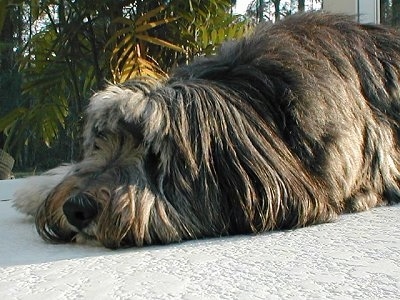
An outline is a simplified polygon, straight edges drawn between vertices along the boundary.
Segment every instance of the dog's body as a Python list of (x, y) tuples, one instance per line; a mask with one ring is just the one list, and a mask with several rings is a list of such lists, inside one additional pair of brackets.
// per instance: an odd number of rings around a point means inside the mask
[(159, 83), (143, 79), (120, 86), (111, 86), (93, 96), (87, 111), (87, 122), (84, 132), (85, 156), (81, 162), (54, 170), (16, 195), (15, 206), (24, 212), (36, 215), (37, 230), (45, 239), (53, 241), (97, 241), (110, 248), (158, 243), (167, 243), (196, 238), (300, 227), (333, 220), (339, 213), (360, 211), (377, 206), (400, 201), (399, 179), (400, 37), (395, 31), (375, 26), (359, 25), (342, 16), (314, 13), (289, 17), (278, 24), (259, 26), (253, 35), (240, 41), (225, 44), (217, 56), (200, 59), (178, 70), (167, 82)]

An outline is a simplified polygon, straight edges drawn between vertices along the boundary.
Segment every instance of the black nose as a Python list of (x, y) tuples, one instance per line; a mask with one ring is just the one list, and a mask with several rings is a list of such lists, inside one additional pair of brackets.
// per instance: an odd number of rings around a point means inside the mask
[(74, 226), (79, 230), (81, 230), (89, 225), (92, 220), (97, 216), (98, 212), (98, 206), (96, 200), (84, 194), (79, 194), (70, 198), (64, 203), (63, 207), (63, 211), (69, 223)]

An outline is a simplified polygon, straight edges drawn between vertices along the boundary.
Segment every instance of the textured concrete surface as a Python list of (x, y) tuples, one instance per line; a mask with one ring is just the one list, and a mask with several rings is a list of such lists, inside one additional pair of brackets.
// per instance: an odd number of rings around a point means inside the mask
[[(241, 236), (193, 241), (172, 245), (113, 251), (101, 248), (75, 245), (54, 245), (43, 242), (36, 233), (32, 219), (19, 214), (11, 206), (11, 202), (2, 200), (0, 204), (0, 299), (192, 299), (400, 299), (400, 206), (379, 208), (368, 212), (342, 216), (337, 222), (291, 231), (269, 233), (253, 236)], [(0, 194), (4, 199), (24, 181), (0, 181)]]

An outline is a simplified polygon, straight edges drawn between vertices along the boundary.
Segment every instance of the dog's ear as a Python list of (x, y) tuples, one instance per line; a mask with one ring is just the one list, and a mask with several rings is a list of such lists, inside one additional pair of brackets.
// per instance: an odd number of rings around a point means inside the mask
[(86, 125), (84, 131), (84, 143), (85, 149), (90, 149), (93, 142), (96, 137), (104, 133), (112, 133), (117, 134), (122, 130), (130, 132), (136, 140), (141, 141), (145, 138), (153, 138), (155, 133), (159, 131), (163, 121), (162, 107), (152, 96), (152, 92), (157, 84), (151, 80), (135, 80), (120, 86), (114, 85), (110, 85), (104, 90), (95, 94), (91, 99), (88, 107), (86, 111)]

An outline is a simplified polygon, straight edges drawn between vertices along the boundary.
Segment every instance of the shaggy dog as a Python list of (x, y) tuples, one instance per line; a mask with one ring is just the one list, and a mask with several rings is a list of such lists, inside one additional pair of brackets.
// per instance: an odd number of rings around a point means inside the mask
[(252, 35), (238, 41), (224, 44), (217, 55), (200, 59), (179, 69), (164, 83), (144, 78), (118, 85), (112, 85), (93, 96), (88, 107), (84, 132), (84, 159), (78, 163), (60, 167), (34, 179), (15, 195), (14, 204), (20, 211), (36, 216), (37, 230), (45, 240), (60, 242), (96, 242), (110, 248), (162, 244), (206, 237), (262, 232), (277, 229), (296, 228), (334, 220), (341, 213), (362, 211), (372, 207), (400, 202), (399, 178), (400, 64), (400, 35), (393, 30), (371, 25), (360, 25), (343, 16), (313, 13), (289, 17), (275, 25), (261, 24)]

